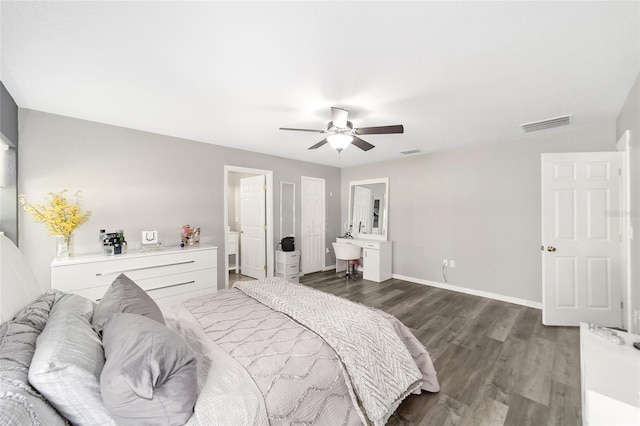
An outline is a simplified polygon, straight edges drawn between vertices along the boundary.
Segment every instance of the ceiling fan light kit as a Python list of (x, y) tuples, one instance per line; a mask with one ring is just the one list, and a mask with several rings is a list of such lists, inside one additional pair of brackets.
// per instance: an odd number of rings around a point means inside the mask
[(332, 148), (333, 148), (339, 152), (348, 147), (351, 142), (353, 141), (353, 137), (347, 134), (340, 133), (334, 134), (327, 137), (327, 139)]
[(328, 142), (332, 148), (340, 152), (352, 144), (365, 151), (371, 150), (375, 146), (360, 138), (356, 135), (365, 135), (386, 134), (403, 133), (404, 129), (403, 125), (380, 126), (374, 127), (353, 128), (352, 122), (347, 120), (348, 116), (348, 111), (341, 108), (331, 107), (332, 119), (327, 125), (327, 130), (320, 130), (293, 128), (285, 128), (281, 127), (280, 130), (325, 133), (330, 135), (307, 149), (316, 149), (324, 145)]

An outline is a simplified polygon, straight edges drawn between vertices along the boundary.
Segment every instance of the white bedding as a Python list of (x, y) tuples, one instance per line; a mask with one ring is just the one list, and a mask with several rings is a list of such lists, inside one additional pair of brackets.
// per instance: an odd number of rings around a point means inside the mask
[(387, 407), (389, 411), (383, 418), (371, 419), (365, 413), (361, 398), (354, 390), (352, 378), (341, 360), (322, 338), (287, 316), (264, 305), (237, 289), (233, 289), (191, 299), (164, 312), (168, 325), (183, 335), (196, 354), (199, 367), (198, 398), (190, 425), (235, 424), (342, 424), (383, 423), (406, 395), (412, 391), (420, 394), (420, 389), (437, 392), (439, 387), (431, 359), (422, 345), (399, 320), (378, 310), (380, 317), (397, 332), (399, 346), (408, 349), (412, 361), (419, 372), (417, 390), (413, 384)]
[(192, 426), (206, 426), (214, 424), (227, 425), (269, 425), (262, 395), (245, 369), (207, 336), (191, 313), (184, 305), (180, 304), (167, 309), (164, 314), (168, 326), (183, 335), (193, 350), (198, 360), (198, 397), (194, 410), (194, 414), (187, 425)]
[[(268, 278), (260, 280), (239, 282), (235, 287), (261, 303), (292, 318), (317, 334), (331, 346), (340, 359), (348, 374), (350, 390), (356, 395), (368, 420), (378, 426), (384, 425), (404, 398), (414, 392), (419, 392), (425, 372), (420, 371), (411, 354), (388, 319), (372, 309), (345, 299), (302, 285), (290, 283), (280, 278)], [(431, 365), (430, 372), (435, 380), (435, 371)]]

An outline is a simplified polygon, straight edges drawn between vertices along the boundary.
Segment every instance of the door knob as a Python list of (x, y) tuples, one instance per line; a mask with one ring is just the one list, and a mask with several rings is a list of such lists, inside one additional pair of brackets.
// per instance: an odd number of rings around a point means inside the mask
[(548, 246), (547, 245), (546, 250), (550, 252), (555, 252), (556, 250), (556, 248), (552, 246)]

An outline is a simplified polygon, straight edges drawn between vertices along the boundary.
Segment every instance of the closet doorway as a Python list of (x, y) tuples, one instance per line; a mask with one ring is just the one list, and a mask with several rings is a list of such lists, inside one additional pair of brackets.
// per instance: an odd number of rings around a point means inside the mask
[(274, 251), (271, 243), (273, 239), (273, 192), (272, 188), (273, 176), (272, 171), (225, 165), (224, 174), (224, 221), (225, 243), (224, 253), (225, 277), (225, 288), (230, 288), (230, 284), (239, 280), (256, 279), (273, 276), (273, 271), (267, 266), (273, 264)]

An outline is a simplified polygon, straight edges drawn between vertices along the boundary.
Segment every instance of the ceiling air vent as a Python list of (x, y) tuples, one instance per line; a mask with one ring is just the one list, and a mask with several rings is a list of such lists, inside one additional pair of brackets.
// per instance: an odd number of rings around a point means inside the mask
[(548, 129), (562, 126), (571, 124), (571, 115), (567, 115), (544, 120), (522, 124), (520, 125), (526, 133)]
[(405, 155), (409, 155), (419, 153), (420, 151), (420, 149), (415, 148), (413, 149), (408, 150), (404, 151), (401, 151), (401, 154)]

